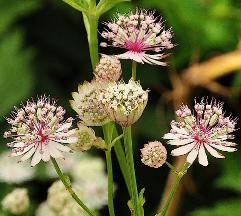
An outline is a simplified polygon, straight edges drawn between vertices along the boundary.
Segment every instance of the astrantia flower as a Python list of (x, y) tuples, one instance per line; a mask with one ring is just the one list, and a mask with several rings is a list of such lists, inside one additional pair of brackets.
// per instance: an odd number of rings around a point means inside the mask
[[(142, 63), (146, 63), (160, 65), (165, 66), (167, 63), (160, 61), (167, 56), (162, 53), (158, 53), (165, 49), (169, 49), (173, 48), (173, 44), (171, 43), (172, 33), (171, 29), (165, 30), (164, 29), (163, 21), (154, 16), (154, 12), (150, 11), (150, 12), (143, 10), (137, 9), (127, 14), (118, 14), (116, 20), (109, 22), (105, 23), (107, 29), (101, 33), (102, 37), (110, 42), (110, 46), (122, 48), (128, 51), (117, 56), (122, 59), (131, 59), (137, 62)], [(109, 46), (105, 41), (100, 44), (103, 47)]]
[(127, 127), (131, 125), (137, 121), (141, 116), (146, 105), (148, 100), (148, 91), (144, 91), (139, 83), (131, 79), (126, 85), (123, 81), (118, 82), (110, 83), (108, 87), (101, 93), (99, 98), (101, 102), (104, 106), (106, 111), (109, 115), (111, 119), (119, 124), (123, 127)]
[(206, 152), (207, 151), (213, 156), (217, 158), (224, 158), (224, 156), (216, 150), (231, 152), (233, 152), (237, 150), (233, 147), (237, 145), (232, 142), (228, 141), (228, 139), (232, 139), (235, 137), (229, 134), (235, 130), (236, 120), (229, 117), (224, 116), (223, 108), (223, 104), (213, 101), (209, 103), (203, 100), (199, 103), (195, 103), (195, 110), (193, 114), (189, 108), (185, 105), (182, 106), (176, 111), (176, 115), (182, 120), (178, 122), (174, 121), (171, 124), (172, 129), (171, 129), (170, 133), (165, 134), (163, 138), (165, 139), (169, 139), (168, 144), (173, 145), (180, 146), (174, 150), (170, 153), (174, 156), (184, 155), (188, 153), (187, 162), (192, 163), (198, 156), (198, 160), (201, 165), (206, 166), (208, 165), (208, 161), (207, 157)]
[(12, 148), (12, 156), (22, 156), (20, 161), (24, 161), (32, 157), (31, 165), (34, 166), (40, 162), (41, 160), (45, 161), (49, 161), (51, 157), (56, 158), (63, 158), (63, 152), (68, 152), (72, 149), (60, 143), (68, 144), (76, 142), (77, 138), (75, 135), (75, 129), (69, 130), (72, 124), (72, 118), (64, 119), (65, 110), (61, 106), (56, 107), (55, 102), (46, 97), (42, 97), (36, 102), (32, 101), (28, 101), (26, 105), (24, 105), (20, 108), (15, 108), (11, 118), (7, 118), (8, 123), (13, 127), (4, 134), (5, 138), (11, 137), (15, 141), (8, 143), (8, 147)]
[(153, 141), (155, 142), (149, 142), (149, 143), (144, 145), (144, 148), (141, 149), (141, 161), (146, 165), (151, 167), (158, 168), (162, 166), (166, 161), (167, 157), (167, 153), (166, 149), (162, 144), (162, 143), (158, 141)]
[(85, 82), (81, 85), (79, 85), (78, 90), (78, 92), (73, 92), (72, 94), (73, 100), (70, 101), (72, 108), (78, 113), (79, 117), (84, 123), (85, 125), (90, 126), (101, 126), (105, 124), (110, 120), (102, 105), (98, 99), (99, 95), (99, 92), (102, 87), (101, 83), (98, 82), (93, 80), (92, 82)]
[(121, 64), (118, 58), (115, 56), (102, 55), (100, 59), (100, 61), (97, 65), (94, 72), (95, 77), (97, 81), (103, 82), (118, 81), (122, 73)]

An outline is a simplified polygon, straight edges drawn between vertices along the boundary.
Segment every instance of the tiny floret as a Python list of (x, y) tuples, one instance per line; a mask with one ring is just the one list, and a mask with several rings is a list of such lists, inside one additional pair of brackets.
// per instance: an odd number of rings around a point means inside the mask
[(32, 157), (31, 165), (34, 166), (39, 163), (41, 159), (46, 162), (50, 160), (51, 157), (56, 158), (64, 158), (63, 152), (68, 152), (72, 149), (62, 144), (67, 144), (76, 142), (77, 138), (75, 135), (75, 129), (69, 129), (72, 125), (72, 118), (64, 119), (65, 110), (60, 106), (56, 106), (55, 101), (50, 99), (43, 96), (38, 99), (37, 102), (32, 101), (28, 101), (26, 105), (24, 105), (20, 108), (15, 108), (11, 118), (7, 118), (7, 122), (12, 126), (10, 130), (4, 133), (4, 138), (12, 138), (15, 140), (7, 144), (12, 150), (11, 156), (21, 156), (20, 161), (25, 161)]
[(103, 82), (118, 81), (122, 73), (121, 64), (118, 58), (115, 56), (102, 55), (100, 59), (100, 61), (97, 65), (94, 72), (95, 77), (97, 81)]
[(141, 149), (141, 161), (146, 165), (150, 167), (157, 168), (161, 167), (166, 161), (167, 157), (167, 153), (166, 149), (162, 144), (162, 143), (158, 141), (153, 141), (155, 142), (149, 142), (149, 143), (144, 145), (144, 148)]
[[(172, 35), (171, 29), (165, 30), (162, 18), (155, 17), (154, 12), (138, 9), (137, 9), (127, 14), (117, 14), (117, 18), (113, 21), (104, 23), (107, 27), (101, 34), (102, 37), (106, 39), (107, 42), (101, 42), (100, 46), (104, 47), (111, 46), (121, 48), (128, 51), (117, 56), (122, 59), (131, 59), (135, 61), (143, 64), (145, 63), (165, 66), (167, 64), (160, 60), (167, 56), (163, 53), (159, 53), (166, 49), (170, 49), (174, 47), (171, 41)], [(109, 42), (110, 44), (106, 43)]]
[(122, 81), (110, 83), (108, 87), (101, 93), (99, 99), (104, 106), (105, 109), (111, 119), (119, 124), (123, 127), (127, 127), (131, 125), (137, 121), (141, 116), (146, 105), (148, 100), (148, 91), (144, 91), (141, 86), (139, 82), (133, 81), (131, 78), (127, 84)]
[(28, 210), (30, 203), (28, 194), (27, 189), (23, 188), (15, 188), (11, 193), (7, 194), (5, 198), (3, 199), (1, 203), (4, 210), (7, 211), (12, 214), (16, 215), (20, 215), (24, 213)]
[(103, 106), (98, 99), (99, 95), (99, 93), (103, 87), (101, 83), (94, 80), (90, 82), (85, 82), (81, 85), (79, 85), (78, 90), (78, 92), (73, 92), (72, 94), (73, 100), (69, 101), (72, 107), (78, 114), (81, 121), (87, 126), (101, 126), (105, 124), (110, 121), (106, 112), (103, 107)]
[(213, 156), (217, 158), (225, 158), (218, 150), (223, 151), (232, 152), (236, 151), (235, 143), (229, 141), (229, 139), (233, 139), (235, 136), (230, 134), (235, 131), (236, 119), (232, 119), (231, 116), (226, 117), (224, 116), (223, 105), (222, 103), (218, 103), (213, 100), (209, 103), (206, 99), (202, 99), (200, 103), (195, 102), (194, 111), (192, 112), (186, 105), (182, 105), (176, 112), (176, 115), (179, 117), (180, 121), (172, 121), (171, 124), (172, 128), (170, 132), (164, 135), (163, 139), (169, 139), (168, 144), (179, 146), (170, 153), (174, 156), (184, 155), (188, 153), (187, 158), (187, 163), (188, 161), (191, 165), (197, 157), (200, 164), (204, 166), (208, 166), (208, 161), (207, 157), (206, 152), (207, 151)]

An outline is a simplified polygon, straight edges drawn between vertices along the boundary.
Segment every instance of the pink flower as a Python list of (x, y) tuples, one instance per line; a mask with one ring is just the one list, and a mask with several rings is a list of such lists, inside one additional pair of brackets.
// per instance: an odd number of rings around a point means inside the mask
[(59, 143), (69, 144), (77, 142), (77, 138), (75, 134), (75, 129), (69, 130), (72, 124), (72, 117), (64, 121), (64, 117), (65, 111), (61, 106), (56, 107), (55, 102), (43, 96), (36, 102), (32, 101), (28, 101), (26, 105), (24, 105), (20, 108), (15, 108), (11, 118), (7, 118), (7, 122), (11, 125), (11, 129), (3, 134), (5, 138), (12, 138), (15, 140), (7, 144), (12, 150), (11, 156), (21, 156), (20, 161), (24, 161), (32, 157), (31, 166), (35, 166), (37, 164), (42, 160), (45, 161), (49, 161), (51, 157), (56, 158), (62, 158), (64, 157), (62, 153), (71, 151), (72, 150), (68, 147)]
[[(115, 21), (105, 23), (107, 29), (101, 33), (102, 37), (110, 42), (110, 46), (122, 48), (128, 51), (117, 56), (118, 58), (123, 59), (131, 59), (142, 64), (146, 63), (165, 66), (167, 63), (160, 61), (167, 56), (162, 53), (158, 53), (165, 49), (169, 49), (173, 48), (173, 44), (171, 43), (172, 33), (170, 29), (164, 31), (164, 27), (162, 19), (159, 19), (154, 16), (154, 12), (148, 12), (144, 10), (137, 9), (125, 15), (119, 14)], [(105, 41), (100, 44), (103, 47), (107, 47), (108, 45)]]
[(192, 163), (198, 156), (198, 160), (201, 165), (206, 166), (208, 165), (208, 161), (207, 157), (206, 152), (207, 151), (213, 156), (217, 158), (224, 158), (224, 156), (216, 150), (231, 152), (233, 152), (237, 150), (233, 147), (237, 145), (232, 142), (228, 141), (228, 139), (232, 139), (235, 137), (229, 134), (235, 130), (236, 120), (230, 117), (224, 117), (223, 108), (223, 104), (213, 101), (209, 103), (203, 99), (200, 103), (195, 103), (195, 110), (192, 115), (191, 110), (185, 105), (183, 105), (176, 111), (176, 115), (180, 118), (180, 121), (172, 121), (171, 126), (172, 128), (170, 132), (164, 135), (163, 139), (169, 139), (168, 144), (179, 146), (170, 153), (174, 156), (184, 155), (188, 153), (187, 162)]

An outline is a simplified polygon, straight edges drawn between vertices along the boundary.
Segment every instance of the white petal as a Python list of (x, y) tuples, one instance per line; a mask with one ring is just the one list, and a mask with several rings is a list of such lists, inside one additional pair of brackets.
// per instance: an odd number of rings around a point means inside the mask
[(197, 157), (198, 153), (198, 149), (197, 148), (193, 148), (191, 152), (188, 154), (187, 159), (187, 163), (188, 161), (191, 165)]
[(64, 145), (60, 144), (56, 142), (51, 142), (51, 145), (54, 145), (56, 149), (57, 149), (63, 152), (69, 152), (72, 150), (70, 148)]
[(164, 135), (163, 138), (164, 139), (176, 139), (177, 137), (177, 135), (170, 133), (168, 133)]
[(15, 148), (20, 148), (24, 147), (25, 144), (23, 142), (20, 142), (16, 143), (12, 146)]
[(46, 145), (44, 145), (42, 150), (43, 150), (42, 156), (42, 160), (46, 162), (50, 160), (50, 154), (48, 150), (48, 148), (46, 148)]
[(178, 156), (183, 155), (191, 151), (192, 149), (193, 147), (194, 149), (195, 143), (190, 143), (192, 144), (188, 144), (184, 146), (182, 146), (173, 150), (172, 150), (171, 154), (174, 156)]
[(33, 146), (34, 145), (30, 145), (26, 147), (25, 147), (23, 151), (13, 152), (12, 151), (11, 156), (19, 156), (24, 154), (30, 150)]
[(76, 143), (78, 141), (78, 137), (74, 136), (70, 137), (67, 137), (67, 139), (61, 139), (59, 140), (55, 139), (53, 140), (59, 143), (67, 143), (65, 144)]
[(218, 158), (225, 158), (222, 154), (217, 151), (209, 145), (207, 145), (209, 144), (205, 145), (205, 147), (207, 150), (213, 157)]
[(178, 133), (179, 134), (183, 134), (188, 135), (188, 132), (183, 128), (179, 128), (174, 125), (171, 125), (172, 129)]
[(41, 151), (41, 145), (39, 145), (36, 150), (31, 162), (31, 166), (34, 166), (40, 162), (42, 155), (40, 151)]
[(69, 129), (71, 127), (72, 123), (73, 122), (68, 122), (70, 123), (65, 123), (56, 131), (58, 132), (62, 131), (66, 129)]
[(199, 151), (198, 154), (198, 160), (201, 165), (206, 166), (208, 165), (208, 162), (206, 153), (203, 145), (200, 145)]
[(62, 153), (57, 149), (56, 148), (54, 144), (53, 146), (51, 141), (46, 147), (46, 149), (47, 147), (50, 154), (53, 158), (64, 158)]
[(24, 161), (29, 159), (34, 153), (36, 150), (35, 146), (31, 146), (33, 147), (20, 159), (20, 161)]
[(237, 149), (232, 147), (224, 146), (220, 144), (208, 144), (211, 146), (217, 149), (222, 151), (233, 152), (237, 150)]
[(181, 140), (175, 139), (177, 140), (169, 140), (167, 143), (171, 145), (185, 145), (190, 143), (194, 141), (193, 139), (185, 139)]

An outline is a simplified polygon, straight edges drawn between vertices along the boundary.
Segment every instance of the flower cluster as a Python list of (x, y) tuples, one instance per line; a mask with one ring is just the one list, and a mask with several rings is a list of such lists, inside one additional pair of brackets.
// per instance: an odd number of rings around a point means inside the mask
[(28, 210), (30, 202), (29, 199), (27, 189), (23, 188), (16, 188), (3, 199), (1, 204), (2, 204), (3, 209), (15, 215), (20, 215), (24, 213)]
[(123, 127), (127, 127), (137, 121), (141, 115), (147, 103), (148, 99), (148, 91), (144, 91), (139, 83), (131, 79), (126, 85), (123, 81), (118, 82), (110, 83), (108, 87), (101, 92), (99, 99), (104, 106), (106, 111), (112, 120), (115, 121)]
[(146, 165), (151, 167), (158, 168), (162, 166), (166, 161), (167, 157), (167, 153), (166, 149), (162, 144), (162, 143), (158, 141), (153, 141), (155, 142), (150, 142), (147, 144), (145, 144), (143, 149), (141, 149), (141, 157), (142, 157), (141, 161)]
[(94, 72), (95, 77), (97, 81), (103, 82), (118, 81), (122, 73), (121, 64), (118, 58), (115, 56), (102, 55), (100, 59), (100, 61), (97, 65)]
[(15, 108), (11, 118), (7, 118), (7, 122), (12, 126), (10, 130), (4, 133), (5, 139), (10, 137), (14, 139), (14, 141), (7, 144), (12, 150), (12, 156), (22, 156), (20, 161), (24, 161), (32, 157), (31, 165), (34, 166), (39, 163), (41, 159), (44, 161), (49, 161), (50, 157), (57, 158), (63, 158), (63, 152), (69, 152), (70, 148), (59, 143), (69, 144), (77, 142), (77, 138), (75, 135), (75, 129), (69, 130), (72, 125), (72, 118), (64, 119), (65, 110), (60, 106), (56, 106), (55, 102), (43, 96), (39, 98), (37, 102), (32, 101), (28, 101), (26, 105), (24, 105), (20, 108)]
[(72, 108), (78, 113), (80, 120), (82, 120), (85, 125), (90, 126), (101, 126), (110, 121), (102, 105), (98, 99), (98, 97), (99, 93), (102, 88), (101, 83), (98, 82), (93, 80), (92, 82), (85, 82), (81, 85), (79, 85), (78, 90), (78, 92), (73, 92), (72, 94), (73, 100), (70, 101)]
[(232, 142), (228, 141), (228, 139), (232, 139), (235, 137), (229, 134), (235, 130), (236, 120), (230, 117), (225, 117), (223, 110), (223, 105), (214, 101), (209, 103), (204, 99), (199, 103), (195, 102), (195, 114), (192, 114), (191, 110), (186, 105), (182, 105), (176, 112), (176, 114), (180, 119), (180, 121), (172, 121), (171, 126), (172, 128), (170, 132), (164, 135), (163, 139), (169, 139), (168, 144), (179, 146), (170, 153), (175, 156), (183, 155), (189, 153), (187, 157), (187, 162), (192, 163), (198, 156), (198, 160), (201, 165), (206, 166), (208, 165), (206, 150), (213, 156), (217, 158), (225, 158), (222, 154), (217, 151), (218, 150), (230, 152), (237, 151), (234, 147), (236, 144)]
[[(165, 49), (169, 49), (173, 48), (173, 44), (171, 43), (172, 33), (171, 29), (165, 31), (162, 19), (158, 20), (154, 15), (154, 12), (150, 12), (143, 10), (137, 9), (125, 15), (118, 14), (117, 18), (113, 22), (109, 22), (105, 23), (107, 29), (101, 33), (102, 37), (109, 41), (111, 46), (116, 47), (122, 48), (128, 51), (124, 53), (119, 55), (118, 54), (118, 58), (125, 59), (131, 59), (142, 64), (145, 63), (160, 65), (166, 66), (166, 63), (161, 61), (165, 56), (163, 53), (153, 54), (149, 54), (146, 52), (159, 52)], [(108, 46), (107, 42), (102, 42), (100, 45), (104, 47)]]

